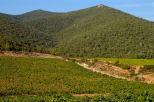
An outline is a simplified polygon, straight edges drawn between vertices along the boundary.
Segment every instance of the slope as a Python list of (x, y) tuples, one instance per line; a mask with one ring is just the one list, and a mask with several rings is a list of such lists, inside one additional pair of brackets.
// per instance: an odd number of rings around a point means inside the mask
[(43, 32), (39, 31), (33, 27), (29, 25), (27, 25), (15, 19), (10, 15), (2, 14), (0, 14), (0, 45), (1, 50), (5, 50), (24, 51), (30, 51), (35, 50), (40, 51), (44, 50), (45, 47), (51, 48), (53, 44), (52, 43), (52, 37), (48, 35)]
[[(49, 12), (41, 10), (37, 10), (23, 14), (24, 15), (19, 15), (15, 16), (16, 19), (23, 22), (28, 25), (30, 25), (37, 29), (38, 30), (45, 32), (56, 37), (54, 38), (57, 38), (58, 43), (61, 39), (58, 39), (62, 37), (63, 36), (57, 35), (57, 32), (59, 32), (64, 29), (70, 27), (68, 26), (74, 25), (76, 20), (81, 18), (84, 17), (85, 17), (91, 13), (89, 12), (96, 12), (94, 11), (90, 8), (87, 9), (81, 10), (73, 12), (63, 13), (57, 13)], [(66, 36), (62, 38), (64, 38), (64, 39), (68, 36)]]
[(65, 37), (62, 42), (58, 47), (57, 45), (57, 54), (59, 55), (75, 57), (106, 57), (116, 57), (137, 58), (154, 58), (153, 46), (154, 40), (154, 23), (141, 19), (114, 9), (104, 6), (101, 8), (95, 7), (91, 8), (91, 11), (96, 11), (94, 12), (89, 12), (89, 15), (88, 15), (77, 20), (76, 21), (73, 25), (61, 31), (58, 36), (64, 36), (69, 37), (66, 41)]
[(93, 94), (95, 93), (102, 94), (117, 95), (115, 94), (123, 95), (127, 95), (129, 94), (136, 95), (140, 94), (145, 91), (148, 91), (151, 96), (154, 91), (154, 86), (152, 85), (136, 82), (128, 81), (120, 79), (116, 79), (105, 75), (87, 70), (70, 61), (66, 61), (58, 59), (41, 58), (31, 57), (18, 57), (4, 56), (0, 56), (0, 65), (1, 63), (0, 70), (0, 86), (1, 86), (0, 90), (0, 94), (1, 96), (14, 95), (44, 95), (63, 94), (61, 93), (74, 94)]
[(37, 19), (51, 16), (56, 15), (59, 13), (45, 11), (43, 10), (36, 10), (29, 12), (19, 15), (13, 15), (11, 16), (20, 21), (27, 21)]
[[(35, 51), (40, 51), (40, 49), (46, 48), (47, 52), (52, 49), (53, 54), (64, 56), (75, 57), (114, 57), (137, 58), (154, 58), (154, 45), (153, 47), (154, 41), (154, 23), (143, 19), (139, 18), (133, 16), (112, 8), (102, 5), (101, 5), (81, 10), (65, 13), (58, 13), (39, 10), (34, 11), (26, 13), (22, 15), (18, 15), (14, 16), (10, 15), (11, 18), (16, 21), (22, 25), (26, 26), (25, 28), (23, 27), (24, 30), (34, 29), (34, 31), (39, 32), (37, 35), (39, 39), (35, 45), (40, 47), (37, 49), (33, 46), (33, 42), (29, 42), (30, 47), (36, 49)], [(32, 35), (31, 39), (36, 39)], [(25, 35), (22, 31), (21, 35)], [(18, 26), (12, 29), (19, 28)], [(4, 33), (8, 36), (10, 34)], [(35, 34), (30, 31), (32, 34), (29, 35)], [(12, 28), (7, 27), (11, 30)], [(10, 32), (17, 33), (12, 31), (10, 31)]]

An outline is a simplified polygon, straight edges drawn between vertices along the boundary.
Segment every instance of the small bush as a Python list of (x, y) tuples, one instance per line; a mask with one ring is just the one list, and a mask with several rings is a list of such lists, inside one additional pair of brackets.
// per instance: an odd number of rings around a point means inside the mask
[(75, 62), (76, 62), (76, 59), (69, 59), (70, 61)]
[(119, 61), (115, 61), (114, 65), (118, 66), (120, 63)]
[(82, 58), (80, 61), (83, 63), (86, 63), (88, 60), (86, 58)]
[(125, 69), (129, 70), (131, 67), (131, 66), (125, 64), (121, 64), (119, 61), (115, 61), (114, 65), (122, 68)]
[(145, 65), (141, 70), (141, 72), (149, 72), (154, 71), (154, 65)]

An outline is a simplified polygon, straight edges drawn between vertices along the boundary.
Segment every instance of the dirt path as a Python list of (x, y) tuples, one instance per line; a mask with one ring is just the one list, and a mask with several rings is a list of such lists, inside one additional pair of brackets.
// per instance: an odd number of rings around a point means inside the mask
[(1, 95), (0, 97), (13, 97), (11, 98), (18, 96), (28, 96), (32, 97), (35, 96), (39, 96), (37, 95), (32, 94), (34, 95), (31, 94), (22, 94), (20, 95)]
[[(86, 69), (91, 70), (91, 71), (96, 72), (110, 76), (116, 78), (124, 79), (130, 81), (131, 81), (135, 80), (130, 77), (130, 72), (127, 70), (125, 70), (119, 67), (111, 65), (105, 62), (100, 61), (100, 62), (95, 63), (95, 66), (90, 66), (84, 63), (79, 63), (77, 62), (75, 63), (81, 66)], [(54, 56), (50, 54), (46, 54), (33, 52), (29, 53), (17, 53), (9, 51), (5, 51), (1, 53), (0, 52), (0, 56), (17, 56), (15, 57), (26, 56), (36, 57), (47, 58), (54, 58), (61, 59), (67, 61), (68, 61), (67, 58), (62, 57), (58, 56)], [(148, 75), (143, 75), (143, 79), (144, 78), (146, 83), (153, 84), (154, 84), (154, 76)], [(141, 67), (137, 66), (134, 67), (136, 67), (135, 72), (135, 74), (138, 74), (140, 70)]]
[(154, 76), (150, 75), (143, 75), (143, 78), (145, 78), (145, 81), (149, 84), (154, 84)]
[(142, 66), (134, 66), (135, 68), (135, 74), (139, 74), (141, 67)]
[[(103, 63), (97, 63), (95, 67), (90, 67), (86, 64), (84, 63), (80, 64), (82, 63), (76, 63), (79, 65), (89, 70), (93, 70), (92, 71), (96, 72), (110, 76), (117, 78), (125, 79), (127, 80), (131, 80), (121, 75), (124, 74), (122, 75), (127, 75), (130, 73), (126, 70), (122, 70), (124, 69), (114, 66), (109, 66), (109, 65), (105, 63), (101, 64)], [(66, 61), (67, 61), (67, 59), (63, 57), (58, 56), (54, 56), (50, 54), (46, 54), (33, 52), (29, 53), (17, 53), (10, 51), (5, 51), (1, 53), (0, 52), (0, 56), (15, 56), (19, 57), (24, 56), (39, 57), (46, 58), (55, 58), (62, 59)]]
[(26, 53), (17, 53), (10, 51), (5, 51), (1, 53), (0, 52), (0, 56), (14, 56), (18, 57), (25, 56), (37, 57), (48, 58), (52, 58), (65, 59), (65, 58), (58, 56), (54, 56), (50, 54), (38, 53), (34, 52)]
[(108, 65), (100, 65), (100, 64), (94, 67), (92, 65), (91, 67), (88, 65), (84, 63), (76, 63), (79, 65), (85, 68), (94, 72), (96, 72), (107, 75), (112, 77), (117, 78), (128, 80), (130, 81), (132, 79), (123, 76), (122, 74), (129, 75), (129, 72), (126, 70), (124, 70), (120, 68), (115, 66), (111, 66), (108, 68), (107, 69)]
[(109, 96), (110, 94), (109, 93), (105, 94), (99, 94), (95, 93), (93, 94), (72, 94), (72, 96), (78, 97), (82, 97), (86, 96), (90, 97), (95, 96)]

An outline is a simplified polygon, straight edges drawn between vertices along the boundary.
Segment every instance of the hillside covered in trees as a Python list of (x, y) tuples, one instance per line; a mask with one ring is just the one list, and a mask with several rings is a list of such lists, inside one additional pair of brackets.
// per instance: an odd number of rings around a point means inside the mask
[(81, 10), (65, 13), (58, 13), (39, 10), (34, 11), (30, 12), (20, 15), (12, 15), (0, 14), (0, 50), (27, 51), (45, 52), (63, 56), (76, 57), (112, 57), (135, 58), (154, 58), (154, 23), (128, 14), (112, 8), (102, 5), (101, 6), (97, 6)]

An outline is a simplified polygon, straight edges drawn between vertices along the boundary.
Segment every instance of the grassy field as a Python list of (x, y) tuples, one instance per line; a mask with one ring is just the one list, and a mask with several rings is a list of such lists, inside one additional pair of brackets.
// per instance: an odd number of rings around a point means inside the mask
[(130, 59), (116, 58), (97, 58), (97, 59), (106, 61), (110, 61), (114, 63), (114, 62), (118, 61), (122, 64), (135, 65), (139, 66), (150, 65), (154, 65), (154, 59)]
[[(72, 62), (66, 62), (62, 60), (58, 59), (37, 58), (31, 57), (17, 57), (1, 56), (0, 59), (0, 96), (1, 94), (0, 100), (9, 100), (10, 98), (9, 99), (4, 96), (8, 96), (12, 95), (14, 96), (27, 95), (27, 97), (22, 97), (27, 99), (28, 100), (33, 98), (26, 98), (30, 95), (34, 96), (34, 99), (39, 99), (42, 97), (35, 97), (38, 96), (44, 95), (45, 99), (48, 100), (48, 97), (47, 96), (51, 97), (53, 97), (49, 95), (62, 94), (66, 94), (68, 95), (75, 94), (92, 93), (90, 94), (98, 93), (106, 95), (107, 94), (111, 96), (114, 95), (119, 94), (126, 95), (124, 94), (136, 95), (140, 94), (146, 91), (150, 94), (148, 95), (153, 95), (154, 91), (154, 85), (150, 85), (142, 83), (136, 82), (130, 82), (125, 80), (112, 78), (105, 75), (102, 75), (98, 73), (92, 72), (83, 68)], [(16, 97), (12, 99), (20, 100), (22, 98), (20, 97)], [(49, 98), (49, 99), (53, 99), (54, 98)], [(15, 102), (19, 102), (21, 101), (17, 101)], [(47, 99), (45, 97), (46, 96), (47, 98)]]

